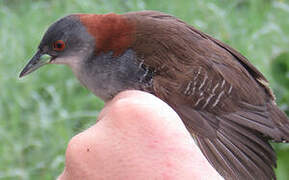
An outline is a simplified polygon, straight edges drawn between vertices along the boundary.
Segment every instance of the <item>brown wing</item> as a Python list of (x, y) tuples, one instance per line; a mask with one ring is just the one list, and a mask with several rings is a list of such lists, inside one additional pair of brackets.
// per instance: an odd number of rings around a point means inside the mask
[[(255, 102), (260, 101), (257, 106), (252, 97), (253, 103), (241, 99), (242, 90), (236, 89), (234, 85), (225, 80), (222, 75), (214, 71), (206, 72), (204, 68), (200, 67), (194, 70), (190, 80), (182, 81), (176, 81), (159, 76), (154, 79), (155, 94), (172, 106), (179, 115), (188, 129), (196, 140), (203, 153), (209, 161), (218, 171), (223, 176), (227, 179), (257, 179), (275, 179), (273, 168), (276, 166), (276, 158), (274, 152), (267, 139), (272, 138), (280, 141), (283, 137), (288, 139), (288, 126), (287, 129), (287, 135), (280, 129), (280, 125), (276, 124), (280, 119), (271, 119), (269, 106), (275, 106), (268, 102), (256, 99)], [(237, 91), (241, 91), (240, 95)]]
[(274, 151), (268, 142), (269, 138), (278, 141), (289, 140), (289, 124), (286, 116), (274, 103), (273, 95), (266, 84), (266, 80), (262, 74), (248, 62), (246, 58), (228, 46), (218, 41), (175, 18), (165, 14), (149, 11), (151, 12), (134, 13), (134, 23), (136, 23), (136, 41), (133, 48), (139, 57), (143, 58), (146, 65), (156, 70), (153, 82), (154, 93), (174, 108), (196, 140), (201, 150), (213, 166), (227, 179), (275, 179), (273, 168), (276, 164), (276, 159)]

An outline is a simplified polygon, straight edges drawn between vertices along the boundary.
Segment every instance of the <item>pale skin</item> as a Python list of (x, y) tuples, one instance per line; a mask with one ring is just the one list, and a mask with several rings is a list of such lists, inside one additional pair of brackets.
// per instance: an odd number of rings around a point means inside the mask
[(150, 94), (139, 91), (126, 91), (117, 95), (114, 99), (107, 103), (105, 107), (101, 112), (98, 118), (98, 122), (88, 129), (72, 138), (69, 143), (66, 152), (66, 166), (63, 172), (59, 177), (59, 180), (89, 179), (106, 180), (163, 180), (222, 179), (218, 174), (211, 166), (202, 154), (189, 133), (178, 116), (167, 104)]

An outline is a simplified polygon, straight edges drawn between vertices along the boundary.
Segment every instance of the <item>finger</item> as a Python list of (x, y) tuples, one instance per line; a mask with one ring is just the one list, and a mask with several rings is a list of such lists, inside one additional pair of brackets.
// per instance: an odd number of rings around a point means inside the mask
[(104, 109), (101, 113), (98, 123), (82, 133), (74, 137), (69, 143), (66, 154), (66, 168), (60, 179), (83, 178), (114, 179), (163, 179), (161, 178), (184, 179), (206, 178), (218, 177), (217, 173), (209, 164), (196, 146), (190, 135), (177, 115), (167, 104), (152, 95), (138, 91), (126, 91), (115, 97)]

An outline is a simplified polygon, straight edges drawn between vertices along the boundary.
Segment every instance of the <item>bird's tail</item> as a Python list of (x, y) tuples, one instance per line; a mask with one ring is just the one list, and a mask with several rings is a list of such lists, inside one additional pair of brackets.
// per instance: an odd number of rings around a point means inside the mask
[(271, 141), (278, 142), (289, 143), (289, 120), (285, 113), (278, 108), (276, 104), (271, 102), (267, 104), (267, 108), (269, 113), (270, 118), (276, 125), (276, 126), (278, 133), (273, 135), (274, 136), (270, 135), (268, 136), (273, 140)]

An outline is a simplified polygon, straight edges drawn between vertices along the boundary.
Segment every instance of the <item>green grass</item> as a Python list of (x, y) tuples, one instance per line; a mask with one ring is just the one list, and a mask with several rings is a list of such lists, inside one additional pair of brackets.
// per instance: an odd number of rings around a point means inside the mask
[[(266, 75), (276, 93), (278, 102), (283, 110), (289, 113), (289, 87), (280, 82), (280, 78), (287, 82), (289, 78), (289, 65), (282, 76), (278, 70), (271, 69), (275, 57), (282, 53), (288, 53), (289, 41), (289, 2), (284, 0), (238, 0), (234, 1), (228, 0), (190, 0), (169, 0), (165, 1), (145, 0), (53, 0), (49, 1), (41, 0), (0, 0), (0, 144), (0, 179), (55, 179), (62, 170), (64, 165), (64, 154), (67, 143), (72, 136), (93, 124), (103, 103), (80, 85), (67, 67), (50, 65), (19, 81), (18, 76), (21, 69), (36, 50), (41, 37), (49, 25), (59, 18), (70, 13), (80, 12), (85, 13), (100, 13), (115, 12), (119, 13), (147, 9), (164, 11), (174, 15), (236, 48), (247, 57)], [(278, 156), (278, 167), (276, 171), (279, 179), (289, 179), (289, 144), (276, 145)], [(289, 58), (282, 60), (288, 62)], [(274, 77), (279, 77), (275, 81)]]

